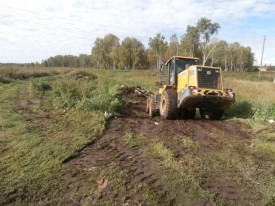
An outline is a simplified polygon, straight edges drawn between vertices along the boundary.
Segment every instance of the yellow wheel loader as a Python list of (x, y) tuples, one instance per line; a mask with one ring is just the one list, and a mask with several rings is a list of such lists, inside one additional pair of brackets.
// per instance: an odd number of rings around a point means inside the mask
[(195, 116), (197, 107), (199, 109), (202, 119), (210, 119), (217, 120), (221, 118), (225, 110), (228, 109), (235, 100), (235, 95), (232, 91), (232, 89), (223, 89), (222, 74), (221, 68), (217, 67), (203, 66), (197, 64), (199, 59), (194, 57), (174, 56), (165, 63), (168, 70), (167, 84), (160, 87), (158, 93), (152, 94), (147, 97), (147, 102), (146, 111), (151, 117), (159, 115), (165, 119), (174, 119), (178, 118), (185, 119), (193, 119)]

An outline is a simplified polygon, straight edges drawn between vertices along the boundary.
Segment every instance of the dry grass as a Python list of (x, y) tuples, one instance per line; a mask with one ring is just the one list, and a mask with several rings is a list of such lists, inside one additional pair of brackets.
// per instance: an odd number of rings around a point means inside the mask
[(234, 79), (229, 78), (225, 78), (225, 87), (227, 88), (231, 88), (236, 92), (237, 98), (253, 102), (271, 103), (275, 103), (275, 92), (274, 94), (275, 88), (275, 84), (272, 82), (262, 81), (264, 82), (254, 82), (246, 80)]

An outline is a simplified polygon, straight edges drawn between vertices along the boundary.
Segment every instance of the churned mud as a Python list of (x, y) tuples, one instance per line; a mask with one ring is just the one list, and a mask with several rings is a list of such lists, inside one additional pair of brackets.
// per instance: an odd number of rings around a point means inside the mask
[[(240, 154), (245, 153), (244, 147), (249, 143), (250, 135), (241, 129), (240, 125), (233, 121), (223, 120), (219, 121), (195, 120), (164, 120), (159, 117), (149, 118), (145, 112), (146, 100), (145, 94), (134, 88), (124, 88), (120, 94), (123, 101), (122, 116), (111, 118), (108, 122), (104, 135), (93, 144), (83, 149), (78, 156), (65, 163), (76, 172), (71, 176), (65, 175), (64, 177), (68, 183), (68, 190), (73, 189), (75, 183), (83, 181), (83, 173), (88, 172), (98, 175), (97, 187), (92, 189), (95, 197), (91, 200), (90, 205), (100, 205), (103, 201), (116, 205), (212, 205), (245, 205), (246, 195), (250, 188), (243, 186), (240, 182), (236, 181), (235, 174), (226, 171), (222, 165), (216, 167), (211, 161), (207, 163), (207, 171), (202, 181), (199, 181), (199, 187), (208, 193), (205, 197), (200, 197), (196, 200), (188, 196), (192, 192), (184, 190), (188, 187), (184, 185), (171, 184), (171, 179), (169, 179), (169, 168), (165, 167), (163, 159), (151, 154), (151, 146), (155, 143), (159, 142), (173, 154), (173, 165), (184, 162), (187, 156), (194, 155), (197, 157), (203, 157), (207, 154), (219, 151), (225, 151), (232, 147)], [(196, 146), (183, 147), (181, 143), (190, 141)], [(127, 136), (132, 137), (131, 143), (127, 142)], [(179, 181), (179, 183), (185, 184), (186, 181)], [(78, 183), (80, 191), (82, 183)], [(105, 175), (100, 175), (103, 171)], [(113, 174), (108, 177), (108, 173)]]

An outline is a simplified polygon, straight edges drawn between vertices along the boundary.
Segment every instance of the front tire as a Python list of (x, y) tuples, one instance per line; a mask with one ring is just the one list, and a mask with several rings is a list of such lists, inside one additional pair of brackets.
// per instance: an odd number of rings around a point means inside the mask
[(167, 89), (165, 90), (164, 90), (161, 96), (160, 105), (160, 115), (165, 119), (175, 119), (177, 115), (177, 93), (175, 90), (171, 89)]

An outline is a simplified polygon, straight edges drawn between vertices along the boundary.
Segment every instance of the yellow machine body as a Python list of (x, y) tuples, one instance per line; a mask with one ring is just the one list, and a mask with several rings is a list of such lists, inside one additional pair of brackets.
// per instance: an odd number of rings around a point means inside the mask
[(219, 119), (225, 110), (229, 108), (235, 99), (235, 94), (230, 90), (225, 90), (223, 86), (222, 71), (220, 67), (214, 67), (197, 65), (198, 58), (181, 56), (175, 56), (168, 60), (166, 64), (168, 71), (167, 84), (160, 87), (158, 93), (152, 96), (151, 100), (154, 104), (156, 110), (160, 110), (160, 115), (167, 119), (175, 117), (177, 112), (181, 112), (186, 118), (193, 118), (197, 107), (200, 110), (201, 116), (204, 117), (209, 114), (211, 119)]

